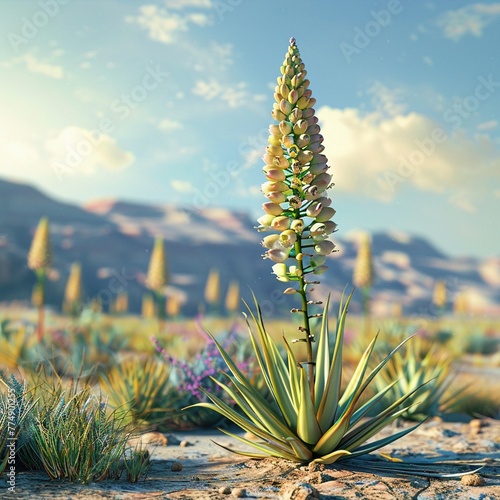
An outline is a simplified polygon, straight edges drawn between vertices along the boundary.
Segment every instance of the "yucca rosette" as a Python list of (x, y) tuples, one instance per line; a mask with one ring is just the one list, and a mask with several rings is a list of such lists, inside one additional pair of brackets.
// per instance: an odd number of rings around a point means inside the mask
[(261, 243), (267, 250), (264, 256), (279, 264), (272, 269), (280, 281), (298, 281), (308, 273), (321, 274), (328, 268), (325, 264), (327, 256), (334, 251), (336, 245), (328, 238), (336, 229), (336, 224), (330, 220), (336, 214), (327, 195), (327, 189), (333, 184), (324, 152), (323, 140), (313, 106), (316, 101), (312, 96), (306, 71), (294, 38), (290, 38), (290, 43), (275, 90), (272, 116), (278, 122), (269, 126), (270, 136), (263, 160), (265, 164), (263, 171), (267, 180), (262, 186), (262, 191), (269, 201), (262, 205), (265, 215), (258, 219), (260, 231), (271, 231), (277, 233), (265, 237)]

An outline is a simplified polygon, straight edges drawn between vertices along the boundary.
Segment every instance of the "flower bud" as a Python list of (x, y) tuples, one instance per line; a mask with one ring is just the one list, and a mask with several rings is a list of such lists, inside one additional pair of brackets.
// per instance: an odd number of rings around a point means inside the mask
[(281, 133), (281, 135), (286, 136), (292, 133), (292, 124), (289, 122), (284, 120), (280, 122), (278, 127)]
[(316, 217), (316, 220), (319, 222), (327, 221), (331, 219), (335, 214), (336, 212), (333, 208), (329, 207), (323, 207), (322, 209)]
[(302, 112), (300, 109), (296, 108), (290, 113), (289, 118), (289, 120), (294, 124), (299, 120), (302, 118)]
[(286, 115), (282, 112), (280, 110), (274, 109), (273, 109), (271, 113), (272, 117), (277, 121), (281, 121), (286, 119)]
[(294, 124), (293, 128), (293, 132), (297, 135), (304, 134), (307, 129), (309, 125), (307, 121), (308, 120), (300, 119)]
[(300, 162), (305, 165), (306, 164), (310, 162), (313, 158), (314, 154), (312, 151), (307, 150), (303, 150), (301, 151), (300, 151), (297, 157)]
[(291, 294), (298, 293), (298, 291), (294, 288), (288, 287), (290, 288), (286, 288), (283, 293), (286, 294)]
[(315, 250), (317, 254), (326, 256), (332, 253), (335, 247), (335, 244), (329, 240), (325, 240), (318, 243), (314, 246), (314, 250)]
[(280, 109), (283, 114), (288, 115), (291, 113), (292, 109), (292, 105), (286, 99), (282, 99), (280, 102)]
[(284, 231), (290, 227), (290, 219), (286, 216), (279, 216), (275, 217), (271, 224), (271, 227), (276, 230), (280, 231)]
[(332, 177), (332, 176), (326, 173), (321, 173), (323, 174), (319, 174), (313, 181), (311, 185), (316, 186), (322, 191), (323, 191), (327, 188), (331, 181)]
[(290, 228), (296, 232), (297, 234), (301, 234), (303, 231), (305, 226), (303, 221), (300, 219), (296, 219), (291, 222)]
[(288, 86), (284, 84), (281, 84), (279, 87), (279, 92), (285, 99), (288, 98), (289, 92), (290, 92)]
[(307, 108), (310, 99), (307, 96), (303, 95), (297, 102), (296, 104), (298, 108), (302, 110)]
[(270, 227), (270, 226), (273, 221), (275, 217), (276, 216), (274, 216), (270, 214), (266, 214), (257, 219), (257, 222), (262, 226), (266, 227)]
[(277, 234), (272, 234), (267, 236), (262, 239), (261, 244), (264, 247), (269, 249), (274, 248), (277, 244), (279, 240), (279, 235)]
[(310, 204), (306, 211), (306, 215), (313, 218), (317, 217), (323, 209), (322, 205), (316, 201), (314, 201), (314, 202)]
[(322, 274), (327, 271), (328, 267), (329, 266), (321, 265), (323, 266), (319, 266), (313, 269), (313, 274), (318, 275)]
[(279, 241), (282, 246), (286, 248), (291, 248), (295, 243), (297, 238), (296, 235), (295, 231), (291, 230), (292, 229), (288, 229), (284, 231), (279, 235)]
[(335, 230), (336, 232), (337, 224), (330, 220), (322, 222), (325, 226), (325, 230), (327, 234), (332, 234)]
[(323, 223), (314, 223), (311, 227), (310, 229), (310, 233), (312, 237), (321, 236), (325, 234), (325, 224)]
[(309, 201), (317, 198), (320, 197), (320, 193), (318, 187), (313, 185), (311, 185), (304, 190), (305, 199)]
[(281, 138), (282, 134), (278, 125), (274, 124), (273, 124), (269, 126), (269, 133), (273, 136), (277, 136), (275, 137)]
[(267, 251), (266, 254), (267, 258), (271, 259), (273, 262), (282, 263), (286, 261), (288, 257), (289, 253), (289, 252), (283, 249), (279, 249), (275, 248)]
[(274, 202), (275, 203), (282, 203), (286, 201), (286, 196), (281, 192), (275, 191), (271, 191), (267, 193), (264, 193), (270, 201)]
[(274, 135), (270, 135), (268, 138), (268, 143), (273, 146), (280, 146), (281, 144), (281, 134), (279, 137)]
[(310, 143), (310, 136), (306, 134), (301, 134), (298, 139), (297, 141), (297, 145), (301, 148), (303, 148), (307, 147)]
[(278, 204), (270, 202), (267, 202), (261, 205), (264, 211), (268, 214), (275, 216), (282, 215), (283, 211), (282, 207)]
[(265, 174), (267, 178), (271, 181), (283, 181), (287, 178), (283, 170), (274, 168), (270, 168)]
[(294, 137), (290, 135), (286, 136), (283, 136), (282, 141), (284, 146), (289, 149), (290, 147), (295, 145), (294, 142)]
[(296, 103), (299, 97), (297, 90), (294, 89), (290, 91), (287, 97), (288, 101), (293, 105)]
[(284, 154), (283, 149), (281, 146), (278, 146), (268, 145), (266, 148), (267, 153), (272, 156), (280, 156)]
[(283, 192), (288, 190), (289, 189), (287, 185), (283, 182), (273, 182), (269, 181), (264, 183), (261, 186), (262, 192), (265, 194), (269, 193), (273, 191), (278, 191)]

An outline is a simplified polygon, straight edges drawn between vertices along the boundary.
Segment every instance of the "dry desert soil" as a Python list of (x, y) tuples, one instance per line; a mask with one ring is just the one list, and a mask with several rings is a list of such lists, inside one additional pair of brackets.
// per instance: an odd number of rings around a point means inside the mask
[[(80, 500), (109, 499), (121, 500), (158, 499), (193, 499), (197, 500), (243, 498), (304, 500), (317, 498), (326, 499), (463, 499), (486, 500), (500, 499), (500, 421), (489, 419), (447, 422), (436, 418), (425, 423), (408, 435), (377, 453), (356, 460), (346, 461), (329, 466), (315, 465), (303, 466), (291, 462), (272, 459), (251, 460), (227, 451), (216, 445), (214, 441), (236, 449), (239, 443), (215, 429), (199, 431), (145, 434), (142, 439), (152, 454), (153, 464), (146, 479), (134, 484), (128, 483), (124, 478), (83, 485), (51, 480), (42, 472), (17, 472), (14, 492), (9, 491), (5, 476), (0, 481), (0, 497), (22, 499), (76, 499)], [(433, 474), (461, 474), (445, 478), (427, 476)], [(394, 427), (381, 433), (394, 432)]]

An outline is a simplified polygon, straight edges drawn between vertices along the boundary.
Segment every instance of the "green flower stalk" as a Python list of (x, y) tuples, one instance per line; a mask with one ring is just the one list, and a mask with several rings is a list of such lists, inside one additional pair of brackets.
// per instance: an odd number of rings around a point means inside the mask
[(164, 287), (167, 285), (167, 264), (163, 238), (157, 237), (154, 245), (149, 264), (146, 280), (146, 285), (153, 293), (156, 300), (157, 315), (161, 328), (165, 313)]
[(306, 71), (294, 38), (292, 38), (275, 89), (272, 115), (276, 122), (269, 127), (270, 136), (263, 160), (265, 164), (263, 171), (267, 180), (262, 186), (262, 191), (269, 201), (262, 205), (265, 215), (258, 219), (258, 230), (278, 233), (265, 236), (261, 244), (267, 249), (263, 257), (274, 261), (273, 271), (279, 281), (292, 282), (297, 286), (286, 289), (286, 293), (299, 293), (302, 307), (291, 311), (302, 315), (302, 325), (299, 329), (304, 337), (293, 341), (307, 344), (309, 379), (312, 389), (314, 382), (312, 343), (316, 340), (311, 329), (310, 319), (322, 314), (311, 314), (309, 306), (322, 304), (311, 300), (307, 296), (316, 282), (313, 276), (325, 273), (327, 256), (335, 251), (335, 244), (328, 238), (336, 229), (336, 224), (330, 220), (335, 214), (326, 190), (333, 185), (324, 151), (323, 140), (313, 106), (316, 101), (312, 96)]
[(447, 302), (447, 296), (446, 283), (442, 280), (438, 280), (435, 285), (433, 293), (433, 303), (440, 312), (443, 312), (446, 306)]
[(43, 340), (44, 326), (45, 282), (48, 268), (50, 267), (52, 260), (52, 252), (49, 225), (49, 221), (47, 217), (42, 217), (35, 232), (28, 255), (28, 267), (36, 273), (37, 281), (36, 287), (38, 315), (37, 336), (39, 341)]
[(72, 263), (65, 290), (63, 308), (65, 312), (70, 314), (75, 317), (77, 317), (81, 310), (82, 283), (81, 272), (81, 265), (78, 263)]

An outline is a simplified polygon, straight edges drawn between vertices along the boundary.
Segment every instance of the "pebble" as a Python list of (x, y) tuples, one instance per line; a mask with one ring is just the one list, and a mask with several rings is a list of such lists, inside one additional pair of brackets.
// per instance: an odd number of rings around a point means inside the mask
[(243, 488), (232, 488), (231, 492), (231, 496), (241, 498), (246, 497), (246, 490)]
[(182, 471), (183, 467), (181, 462), (175, 461), (177, 462), (173, 462), (171, 466), (171, 471), (176, 472)]
[(482, 486), (486, 483), (484, 479), (481, 475), (477, 474), (468, 474), (461, 477), (461, 483), (466, 486)]
[(182, 440), (179, 445), (181, 447), (187, 447), (191, 445), (191, 443), (190, 443), (186, 440)]
[(218, 491), (220, 493), (218, 494), (222, 494), (226, 495), (231, 493), (231, 488), (228, 486), (221, 486)]
[(319, 499), (320, 495), (318, 491), (315, 487), (308, 483), (285, 483), (283, 486), (281, 491), (283, 500), (308, 500)]

